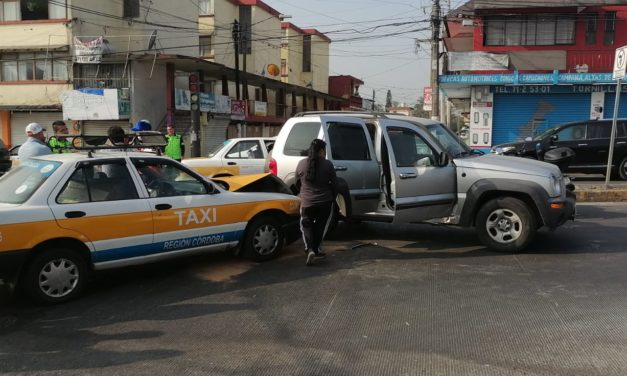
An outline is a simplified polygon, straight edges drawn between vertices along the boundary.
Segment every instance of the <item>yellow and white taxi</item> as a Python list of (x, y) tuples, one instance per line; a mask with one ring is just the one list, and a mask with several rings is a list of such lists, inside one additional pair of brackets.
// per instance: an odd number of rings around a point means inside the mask
[(170, 158), (137, 152), (92, 150), (88, 152), (47, 155), (24, 161), (0, 178), (0, 278), (6, 283), (15, 284), (35, 300), (44, 303), (58, 303), (72, 299), (81, 291), (90, 271), (146, 263), (195, 253), (231, 249), (256, 261), (263, 261), (275, 257), (286, 243), (298, 237), (298, 222), (299, 200), (295, 196), (279, 193), (248, 193), (230, 192)]
[(269, 171), (269, 154), (275, 142), (275, 138), (267, 137), (250, 137), (246, 138), (239, 138), (227, 139), (206, 157), (184, 159), (182, 163), (206, 177), (220, 177), (261, 173)]

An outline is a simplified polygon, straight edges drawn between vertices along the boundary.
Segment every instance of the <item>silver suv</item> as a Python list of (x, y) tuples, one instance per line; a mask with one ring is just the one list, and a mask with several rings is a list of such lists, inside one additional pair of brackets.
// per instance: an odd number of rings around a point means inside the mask
[(295, 191), (294, 173), (298, 162), (307, 155), (307, 150), (312, 139), (319, 138), (327, 141), (327, 158), (334, 163), (341, 189), (336, 199), (339, 215), (344, 218), (399, 223), (429, 222), (467, 227), (475, 226), (481, 242), (493, 250), (516, 252), (525, 248), (534, 237), (536, 230), (544, 226), (553, 229), (570, 219), (574, 219), (575, 203), (574, 187), (555, 165), (528, 159), (476, 153), (462, 142), (447, 127), (436, 121), (393, 114), (342, 112), (301, 113), (285, 122), (276, 140), (271, 163), (276, 164), (277, 175)]

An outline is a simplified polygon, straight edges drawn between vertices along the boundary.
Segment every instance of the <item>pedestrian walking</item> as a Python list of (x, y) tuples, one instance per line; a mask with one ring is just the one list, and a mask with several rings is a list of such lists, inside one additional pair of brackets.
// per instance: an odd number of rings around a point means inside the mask
[(168, 123), (167, 128), (167, 133), (165, 137), (167, 141), (167, 145), (165, 147), (165, 155), (171, 158), (180, 162), (184, 154), (185, 150), (184, 142), (181, 135), (177, 134), (174, 125)]
[(21, 161), (37, 156), (49, 154), (53, 152), (46, 143), (46, 138), (44, 133), (45, 129), (38, 123), (29, 123), (25, 129), (26, 134), (28, 137), (27, 141), (19, 147), (18, 156)]
[(321, 244), (332, 220), (333, 214), (333, 205), (337, 192), (337, 179), (333, 164), (326, 159), (326, 143), (319, 139), (315, 139), (311, 142), (307, 157), (299, 162), (296, 169), (296, 185), (300, 192), (301, 206), (300, 210), (301, 218), (300, 223), (306, 254), (306, 265), (312, 265), (315, 259), (327, 256), (321, 249)]
[(52, 123), (54, 133), (55, 134), (48, 139), (48, 145), (51, 149), (53, 153), (68, 153), (72, 152), (72, 143), (66, 138), (69, 133), (65, 122), (58, 120)]

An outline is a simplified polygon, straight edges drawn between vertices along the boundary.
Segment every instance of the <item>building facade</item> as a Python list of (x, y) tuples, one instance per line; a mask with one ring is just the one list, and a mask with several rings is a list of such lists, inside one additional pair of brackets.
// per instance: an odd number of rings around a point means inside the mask
[[(499, 2), (481, 1), (470, 2), (448, 15), (443, 41), (446, 50), (442, 74), (439, 78), (440, 92), (446, 107), (453, 107), (466, 115), (470, 128), (470, 147), (487, 150), (490, 146), (531, 137), (560, 123), (585, 119), (611, 118), (613, 114), (616, 84), (611, 78), (615, 49), (627, 44), (627, 5), (622, 1), (579, 1), (576, 6), (567, 1), (535, 2), (531, 5), (508, 0)], [(627, 116), (627, 96), (623, 96), (620, 106), (620, 116)]]

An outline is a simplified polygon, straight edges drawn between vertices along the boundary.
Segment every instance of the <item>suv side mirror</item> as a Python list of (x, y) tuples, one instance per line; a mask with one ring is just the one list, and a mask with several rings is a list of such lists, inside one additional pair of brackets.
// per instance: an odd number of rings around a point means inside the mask
[(553, 134), (550, 138), (551, 142), (552, 140), (553, 142), (558, 141), (558, 136), (557, 134)]
[(527, 137), (523, 140), (527, 142), (532, 141), (532, 137)]
[(438, 156), (438, 162), (437, 166), (439, 167), (443, 167), (448, 165), (449, 161), (449, 155), (445, 152), (441, 152)]

